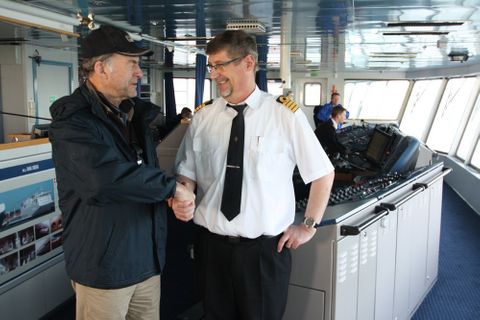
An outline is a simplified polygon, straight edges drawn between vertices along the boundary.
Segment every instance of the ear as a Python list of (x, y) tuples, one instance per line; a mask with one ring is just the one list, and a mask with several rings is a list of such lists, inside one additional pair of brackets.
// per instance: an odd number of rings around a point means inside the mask
[(255, 60), (252, 55), (248, 54), (245, 58), (247, 69), (248, 70), (250, 71), (251, 70), (255, 71)]
[(106, 74), (106, 67), (104, 63), (105, 62), (100, 61), (96, 61), (94, 65), (94, 69), (95, 73), (99, 75), (100, 76), (105, 76)]

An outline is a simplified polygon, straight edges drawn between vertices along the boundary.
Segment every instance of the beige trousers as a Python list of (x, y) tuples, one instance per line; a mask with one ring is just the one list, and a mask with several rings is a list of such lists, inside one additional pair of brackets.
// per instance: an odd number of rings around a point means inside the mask
[(160, 276), (157, 275), (135, 285), (119, 289), (99, 289), (88, 287), (72, 281), (73, 287), (76, 293), (76, 320), (160, 320)]

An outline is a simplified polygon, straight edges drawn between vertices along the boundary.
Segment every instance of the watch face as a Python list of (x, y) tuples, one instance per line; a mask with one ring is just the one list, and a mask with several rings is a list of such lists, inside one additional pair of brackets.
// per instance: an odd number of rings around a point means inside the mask
[(308, 227), (310, 228), (314, 226), (315, 222), (313, 218), (307, 217), (305, 218), (303, 223)]

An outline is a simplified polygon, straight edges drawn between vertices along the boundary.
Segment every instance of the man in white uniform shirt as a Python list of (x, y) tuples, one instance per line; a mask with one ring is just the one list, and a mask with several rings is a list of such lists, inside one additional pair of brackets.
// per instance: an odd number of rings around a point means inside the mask
[[(197, 252), (200, 271), (200, 285), (206, 319), (281, 320), (285, 309), (291, 265), (290, 247), (294, 249), (310, 240), (315, 234), (315, 224), (319, 224), (327, 204), (334, 175), (333, 168), (303, 113), (294, 102), (282, 96), (276, 99), (271, 95), (260, 90), (255, 83), (257, 52), (255, 39), (242, 31), (227, 31), (213, 38), (207, 45), (208, 67), (211, 79), (215, 81), (221, 97), (198, 107), (177, 156), (177, 168), (178, 180), (192, 190), (197, 189), (198, 205), (193, 218), (195, 223), (203, 227)], [(311, 183), (310, 198), (302, 225), (294, 225), (295, 203), (292, 175), (296, 164), (305, 183)], [(176, 215), (181, 219), (188, 221), (192, 216)]]

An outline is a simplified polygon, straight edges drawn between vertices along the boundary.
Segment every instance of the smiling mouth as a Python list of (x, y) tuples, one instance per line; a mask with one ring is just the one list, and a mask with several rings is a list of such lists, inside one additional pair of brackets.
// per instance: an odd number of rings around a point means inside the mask
[(224, 78), (220, 80), (216, 80), (217, 85), (222, 85), (228, 82), (229, 80), (226, 78)]

